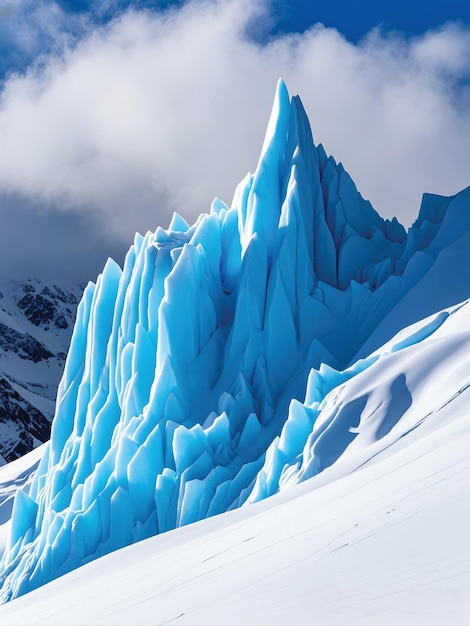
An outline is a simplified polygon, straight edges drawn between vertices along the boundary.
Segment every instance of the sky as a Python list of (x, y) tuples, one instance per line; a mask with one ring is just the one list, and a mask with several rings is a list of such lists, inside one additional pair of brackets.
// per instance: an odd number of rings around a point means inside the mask
[(451, 196), (470, 184), (470, 5), (466, 0), (428, 1), (424, 11), (419, 1), (313, 0), (246, 0), (140, 1), (110, 0), (68, 1), (0, 0), (0, 220), (0, 279), (37, 275), (63, 279), (94, 280), (109, 255), (121, 263), (135, 233), (167, 226), (175, 209), (191, 222), (208, 210), (215, 196), (230, 204), (237, 183), (256, 166), (278, 78), (282, 76), (292, 94), (299, 94), (309, 116), (315, 140), (347, 168), (361, 192), (384, 218), (396, 216), (407, 227), (416, 219), (423, 191)]

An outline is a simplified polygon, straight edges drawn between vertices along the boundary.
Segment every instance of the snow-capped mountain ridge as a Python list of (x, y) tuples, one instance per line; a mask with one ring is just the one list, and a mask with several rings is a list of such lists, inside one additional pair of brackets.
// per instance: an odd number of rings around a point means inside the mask
[(10, 461), (27, 452), (37, 445), (49, 439), (57, 388), (64, 366), (77, 304), (81, 294), (81, 288), (77, 285), (64, 289), (57, 285), (31, 279), (24, 282), (8, 281), (1, 285), (0, 300), (0, 380), (3, 392), (0, 396), (0, 460)]
[[(122, 270), (109, 260), (95, 285), (89, 284), (81, 301), (60, 388), (51, 439), (28, 495), (19, 492), (15, 502), (10, 539), (2, 562), (3, 600), (21, 594), (94, 558), (140, 539), (252, 502), (325, 468), (315, 426), (328, 394), (377, 365), (378, 356), (358, 362), (342, 372), (388, 312), (424, 278), (444, 249), (458, 241), (462, 231), (455, 228), (455, 217), (469, 206), (466, 191), (452, 198), (425, 196), (418, 220), (407, 234), (396, 220), (384, 221), (360, 195), (343, 167), (314, 146), (307, 118), (298, 98), (290, 99), (284, 84), (280, 81), (257, 170), (239, 184), (231, 208), (219, 200), (191, 227), (177, 214), (168, 229), (136, 236)], [(353, 405), (364, 413), (368, 402), (353, 397)], [(427, 331), (413, 335), (412, 343), (424, 341)]]

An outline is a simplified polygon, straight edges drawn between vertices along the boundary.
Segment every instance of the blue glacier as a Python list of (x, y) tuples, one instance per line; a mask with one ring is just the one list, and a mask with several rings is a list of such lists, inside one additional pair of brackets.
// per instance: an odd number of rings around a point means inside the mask
[[(333, 436), (325, 437), (332, 419), (322, 416), (326, 394), (376, 364), (382, 353), (373, 351), (395, 335), (394, 324), (411, 323), (423, 318), (419, 284), (457, 246), (462, 233), (470, 230), (469, 189), (449, 198), (425, 194), (417, 220), (407, 232), (396, 220), (384, 220), (363, 198), (343, 166), (313, 142), (309, 123), (299, 97), (291, 98), (280, 80), (257, 169), (238, 185), (231, 206), (218, 199), (192, 226), (175, 213), (169, 228), (136, 235), (122, 269), (110, 259), (95, 284), (88, 284), (80, 304), (65, 369), (59, 388), (51, 438), (28, 493), (19, 491), (15, 500), (9, 540), (0, 565), (3, 602), (19, 596), (87, 562), (141, 539), (260, 500), (331, 465), (341, 452)], [(426, 315), (437, 314), (413, 335), (391, 345), (389, 355), (434, 333), (450, 313), (435, 313), (470, 296), (470, 286), (460, 283), (454, 292), (427, 305)], [(389, 326), (382, 323), (407, 297), (411, 303)], [(352, 442), (355, 424), (348, 425)]]

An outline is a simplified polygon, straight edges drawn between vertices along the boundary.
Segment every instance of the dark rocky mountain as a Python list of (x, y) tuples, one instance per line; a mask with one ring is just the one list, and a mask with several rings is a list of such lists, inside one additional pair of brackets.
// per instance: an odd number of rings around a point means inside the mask
[(75, 318), (76, 308), (82, 292), (82, 285), (67, 287), (31, 279), (24, 282), (8, 281), (0, 285), (0, 463), (9, 462), (31, 450), (49, 439), (58, 383), (61, 377)]

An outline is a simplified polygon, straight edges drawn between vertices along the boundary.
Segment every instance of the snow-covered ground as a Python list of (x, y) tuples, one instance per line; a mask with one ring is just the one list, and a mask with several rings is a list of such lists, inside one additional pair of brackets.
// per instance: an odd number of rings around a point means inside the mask
[[(470, 504), (467, 493), (470, 482), (470, 397), (469, 304), (465, 303), (441, 318), (416, 324), (384, 347), (376, 363), (343, 384), (340, 394), (343, 407), (352, 406), (359, 379), (364, 393), (372, 382), (382, 395), (383, 404), (391, 403), (397, 370), (414, 374), (407, 379), (411, 401), (393, 424), (388, 421), (388, 445), (378, 449), (369, 424), (355, 429), (336, 423), (336, 441), (345, 441), (348, 432), (357, 430), (359, 445), (348, 445), (335, 463), (319, 474), (260, 502), (176, 529), (109, 554), (0, 607), (1, 624), (458, 624), (470, 623), (470, 535), (468, 531)], [(12, 485), (23, 482), (30, 466), (34, 468), (43, 448), (0, 469), (1, 497), (11, 495)], [(338, 388), (329, 395), (338, 397)]]
[[(470, 482), (470, 393), (465, 391), (449, 405), (441, 425), (423, 423), (396, 452), (390, 450), (386, 458), (377, 458), (353, 473), (317, 488), (318, 476), (262, 502), (177, 529), (107, 555), (0, 608), (0, 622), (6, 624), (254, 624), (468, 624), (470, 620), (470, 535), (468, 531), (470, 504), (467, 493)], [(18, 475), (29, 465), (27, 457), (14, 463)]]

